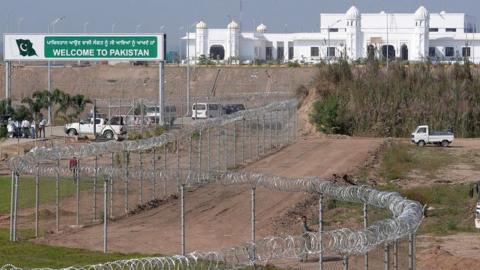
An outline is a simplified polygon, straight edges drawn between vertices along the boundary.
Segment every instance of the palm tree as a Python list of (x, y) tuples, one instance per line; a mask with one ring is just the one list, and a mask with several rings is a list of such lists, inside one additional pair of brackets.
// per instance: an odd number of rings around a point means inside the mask
[(33, 119), (33, 120), (37, 121), (38, 120), (38, 116), (42, 108), (44, 107), (43, 100), (38, 98), (33, 99), (29, 97), (27, 97), (23, 99), (22, 102), (23, 103), (27, 105)]
[(78, 95), (72, 96), (70, 100), (72, 102), (70, 103), (73, 110), (73, 112), (68, 116), (72, 118), (76, 118), (84, 111), (87, 104), (91, 104), (93, 102), (92, 101), (83, 95), (79, 94)]
[(55, 89), (52, 94), (52, 101), (58, 106), (56, 110), (55, 111), (55, 118), (59, 113), (64, 114), (61, 116), (64, 121), (66, 121), (70, 120), (68, 116), (67, 117), (67, 113), (72, 104), (72, 100), (70, 95), (58, 89)]

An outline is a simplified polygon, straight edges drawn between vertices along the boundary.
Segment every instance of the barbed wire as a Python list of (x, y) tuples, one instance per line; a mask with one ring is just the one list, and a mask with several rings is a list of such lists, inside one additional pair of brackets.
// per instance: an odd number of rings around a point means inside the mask
[[(253, 187), (260, 187), (279, 192), (305, 192), (313, 194), (322, 194), (330, 198), (341, 201), (365, 204), (375, 207), (390, 210), (392, 218), (376, 222), (364, 230), (354, 230), (347, 228), (325, 232), (325, 236), (328, 243), (325, 247), (326, 250), (343, 254), (363, 254), (383, 243), (402, 238), (416, 231), (423, 218), (423, 210), (421, 205), (417, 202), (406, 199), (396, 192), (379, 191), (367, 186), (350, 186), (340, 185), (328, 180), (317, 177), (291, 178), (248, 172), (230, 172), (189, 170), (185, 169), (162, 171), (154, 171), (143, 168), (130, 168), (128, 175), (128, 181), (143, 176), (147, 181), (157, 177), (173, 182), (179, 179), (179, 183), (190, 187), (211, 184), (234, 185), (247, 185)], [(81, 176), (90, 176), (99, 175), (109, 179), (113, 178), (126, 180), (124, 168), (114, 168), (110, 166), (101, 166), (96, 169), (88, 166), (80, 169)], [(51, 166), (38, 167), (39, 173), (43, 176), (71, 176), (72, 172), (68, 168)], [(37, 167), (32, 167), (30, 171), (26, 171), (27, 175), (36, 173)]]
[(192, 135), (195, 132), (209, 128), (220, 127), (237, 121), (262, 117), (268, 112), (272, 112), (293, 109), (297, 108), (297, 100), (288, 100), (290, 101), (276, 102), (268, 105), (264, 107), (241, 111), (221, 117), (208, 119), (204, 121), (194, 123), (180, 130), (173, 131), (159, 136), (145, 139), (130, 141), (110, 141), (106, 142), (77, 145), (68, 145), (59, 147), (49, 148), (40, 147), (33, 149), (25, 155), (13, 157), (8, 160), (8, 166), (12, 171), (19, 172), (30, 169), (28, 168), (35, 165), (41, 161), (56, 160), (70, 158), (73, 156), (80, 158), (111, 153), (115, 153), (129, 151), (143, 151), (162, 146), (165, 144), (181, 140)]

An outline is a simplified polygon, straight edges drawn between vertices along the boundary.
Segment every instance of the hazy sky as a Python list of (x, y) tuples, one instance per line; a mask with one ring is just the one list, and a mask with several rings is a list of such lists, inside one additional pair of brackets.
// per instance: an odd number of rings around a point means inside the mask
[[(20, 25), (20, 32), (29, 32), (34, 33), (47, 32), (49, 23), (58, 17), (66, 16), (65, 20), (55, 26), (55, 32), (74, 33), (82, 33), (86, 22), (88, 22), (87, 31), (94, 33), (108, 33), (112, 31), (112, 25), (115, 24), (114, 31), (120, 33), (135, 33), (137, 28), (141, 32), (150, 33), (159, 32), (162, 28), (167, 34), (168, 45), (169, 49), (175, 49), (178, 45), (180, 34), (186, 30), (179, 30), (193, 24), (200, 19), (204, 20), (210, 28), (224, 28), (227, 24), (230, 16), (238, 21), (240, 17), (240, 0), (0, 0), (2, 4), (0, 11), (0, 28), (2, 32), (17, 32)], [(355, 1), (349, 0), (243, 0), (243, 10), (242, 23), (244, 31), (254, 29), (254, 25), (264, 22), (268, 27), (270, 32), (296, 32), (301, 31), (310, 32), (319, 28), (319, 13), (344, 13), (354, 2), (362, 12), (378, 12), (382, 10), (389, 12), (414, 12), (422, 3), (432, 12), (438, 12), (444, 10), (448, 12), (465, 12), (474, 16), (480, 12), (480, 0), (359, 0)]]

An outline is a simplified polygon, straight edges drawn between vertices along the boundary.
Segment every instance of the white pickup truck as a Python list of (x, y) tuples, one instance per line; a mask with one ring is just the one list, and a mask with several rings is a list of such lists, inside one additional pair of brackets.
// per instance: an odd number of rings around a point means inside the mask
[[(96, 118), (96, 131), (97, 135), (103, 136), (107, 139), (114, 139), (118, 140), (126, 133), (126, 129), (123, 123), (122, 119), (114, 121), (113, 120), (109, 124), (106, 119), (100, 118)], [(83, 135), (93, 135), (94, 131), (93, 118), (89, 118), (91, 119), (82, 120), (79, 122), (66, 124), (64, 128), (66, 134), (70, 136)]]
[(433, 144), (440, 145), (444, 147), (448, 147), (452, 143), (454, 139), (454, 134), (450, 132), (430, 132), (429, 127), (430, 126), (424, 125), (417, 127), (415, 131), (411, 135), (411, 141), (419, 146), (424, 146), (427, 144)]

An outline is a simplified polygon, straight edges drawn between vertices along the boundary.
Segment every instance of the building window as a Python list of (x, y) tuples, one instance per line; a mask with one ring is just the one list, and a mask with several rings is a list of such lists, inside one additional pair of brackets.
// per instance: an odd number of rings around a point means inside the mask
[(210, 58), (216, 60), (224, 60), (225, 54), (225, 50), (223, 46), (221, 45), (212, 45), (209, 52), (210, 54)]
[(436, 48), (434, 47), (429, 47), (429, 51), (428, 56), (434, 58), (432, 57), (436, 57)]
[(277, 50), (277, 59), (279, 60), (283, 60), (284, 58), (284, 47), (278, 47)]
[(471, 55), (471, 48), (469, 47), (463, 47), (462, 50), (462, 57), (470, 57)]
[(290, 47), (288, 48), (289, 52), (289, 60), (292, 60), (294, 57), (294, 47)]
[(446, 28), (446, 32), (455, 32), (458, 30), (455, 28)]
[(454, 55), (454, 47), (445, 47), (445, 57), (453, 57)]
[(335, 53), (336, 49), (335, 47), (328, 47), (327, 50), (327, 57), (335, 57)]
[(439, 29), (437, 28), (429, 28), (429, 32), (439, 32)]
[(311, 47), (311, 57), (318, 57), (319, 55), (319, 47)]
[(339, 32), (339, 29), (337, 28), (329, 28), (329, 32)]
[(268, 61), (273, 59), (273, 52), (272, 47), (266, 47), (266, 60)]

